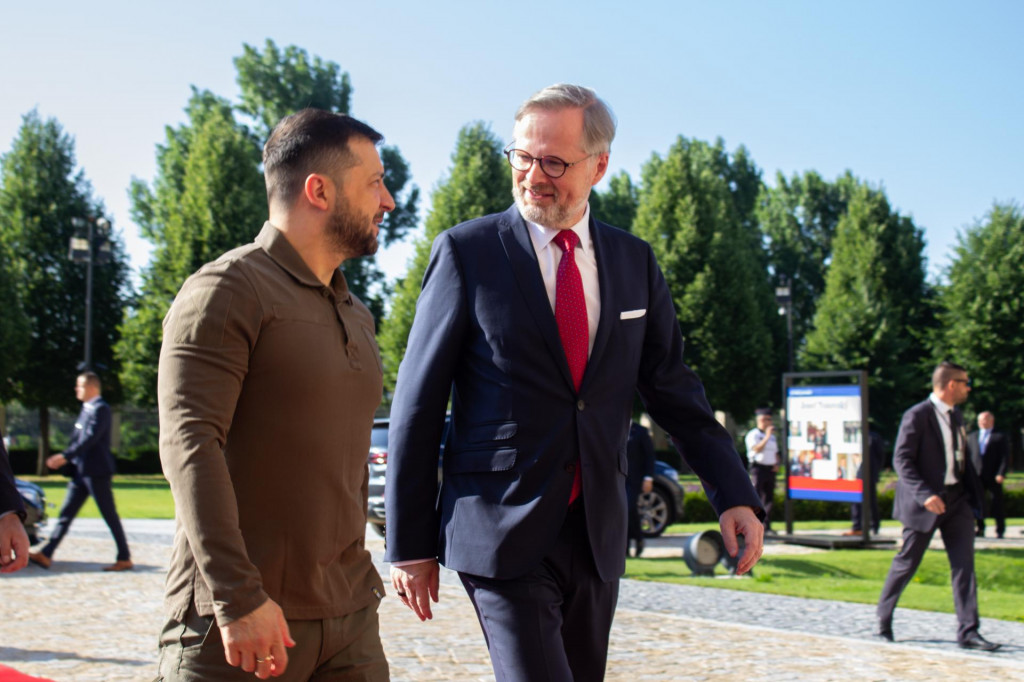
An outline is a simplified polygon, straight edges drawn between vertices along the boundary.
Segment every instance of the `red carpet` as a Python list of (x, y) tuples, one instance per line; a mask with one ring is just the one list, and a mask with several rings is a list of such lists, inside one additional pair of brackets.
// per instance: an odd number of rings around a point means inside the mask
[(44, 678), (31, 676), (21, 673), (9, 667), (0, 664), (0, 682), (55, 682), (48, 678)]

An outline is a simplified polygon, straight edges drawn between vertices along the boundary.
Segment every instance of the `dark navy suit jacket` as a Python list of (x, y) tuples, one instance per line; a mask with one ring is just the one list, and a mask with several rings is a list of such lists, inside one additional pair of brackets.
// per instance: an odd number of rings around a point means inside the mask
[[(590, 226), (598, 267), (601, 310), (595, 341), (579, 391), (574, 386), (525, 222), (514, 205), (506, 211), (464, 223), (441, 234), (435, 241), (395, 392), (390, 424), (386, 504), (387, 561), (437, 558), (450, 569), (486, 577), (516, 578), (535, 568), (554, 545), (566, 514), (577, 458), (581, 461), (588, 533), (599, 575), (608, 582), (623, 573), (627, 518), (625, 492), (627, 434), (636, 390), (656, 422), (685, 444), (689, 464), (705, 483), (710, 500), (719, 513), (738, 504), (761, 508), (728, 433), (716, 422), (699, 379), (682, 361), (683, 342), (667, 285), (647, 242), (591, 218)], [(443, 486), (436, 486), (438, 450), (450, 395), (452, 419), (443, 461)]]
[(980, 432), (976, 430), (968, 436), (967, 445), (973, 462), (982, 482), (988, 484), (994, 484), (996, 475), (1005, 476), (1007, 468), (1008, 454), (1008, 442), (1003, 432), (991, 431), (984, 456), (981, 455), (979, 442)]
[[(910, 408), (903, 416), (894, 448), (893, 465), (899, 476), (895, 494), (893, 516), (909, 528), (922, 532), (930, 532), (935, 526), (940, 516), (925, 509), (924, 502), (933, 495), (942, 495), (945, 487), (946, 458), (944, 442), (934, 404), (927, 399)], [(964, 484), (966, 488), (968, 502), (977, 517), (980, 512), (981, 493), (978, 476), (965, 450)], [(962, 416), (958, 410), (954, 410), (957, 426), (963, 440)]]
[(101, 397), (92, 401), (84, 403), (76, 421), (69, 445), (63, 452), (64, 456), (74, 467), (79, 477), (111, 477), (115, 472), (115, 462), (110, 448), (111, 436), (111, 408)]

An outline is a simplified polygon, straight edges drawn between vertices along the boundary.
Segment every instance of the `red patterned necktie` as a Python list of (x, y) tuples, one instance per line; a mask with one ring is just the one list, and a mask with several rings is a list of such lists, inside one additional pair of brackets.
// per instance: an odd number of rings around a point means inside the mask
[[(578, 392), (586, 368), (589, 345), (589, 325), (581, 275), (575, 261), (575, 248), (579, 240), (578, 235), (571, 229), (560, 230), (554, 238), (563, 251), (558, 267), (556, 281), (555, 314), (561, 340), (568, 363), (574, 386)], [(581, 491), (581, 463), (577, 461), (574, 480), (569, 502), (571, 504), (576, 500)]]

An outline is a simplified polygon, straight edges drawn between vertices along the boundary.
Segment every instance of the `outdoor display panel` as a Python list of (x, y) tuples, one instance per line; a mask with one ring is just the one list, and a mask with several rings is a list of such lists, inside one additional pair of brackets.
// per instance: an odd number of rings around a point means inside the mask
[(857, 476), (864, 454), (864, 442), (861, 387), (857, 385), (804, 385), (787, 387), (786, 394), (787, 435), (786, 448), (789, 498), (857, 503), (863, 502), (863, 482)]

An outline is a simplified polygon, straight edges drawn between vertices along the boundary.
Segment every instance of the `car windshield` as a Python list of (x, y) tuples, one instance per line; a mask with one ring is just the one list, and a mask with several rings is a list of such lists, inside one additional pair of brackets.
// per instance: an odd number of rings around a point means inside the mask
[(375, 447), (385, 449), (387, 448), (388, 437), (388, 430), (387, 426), (374, 426), (371, 431), (371, 447)]

